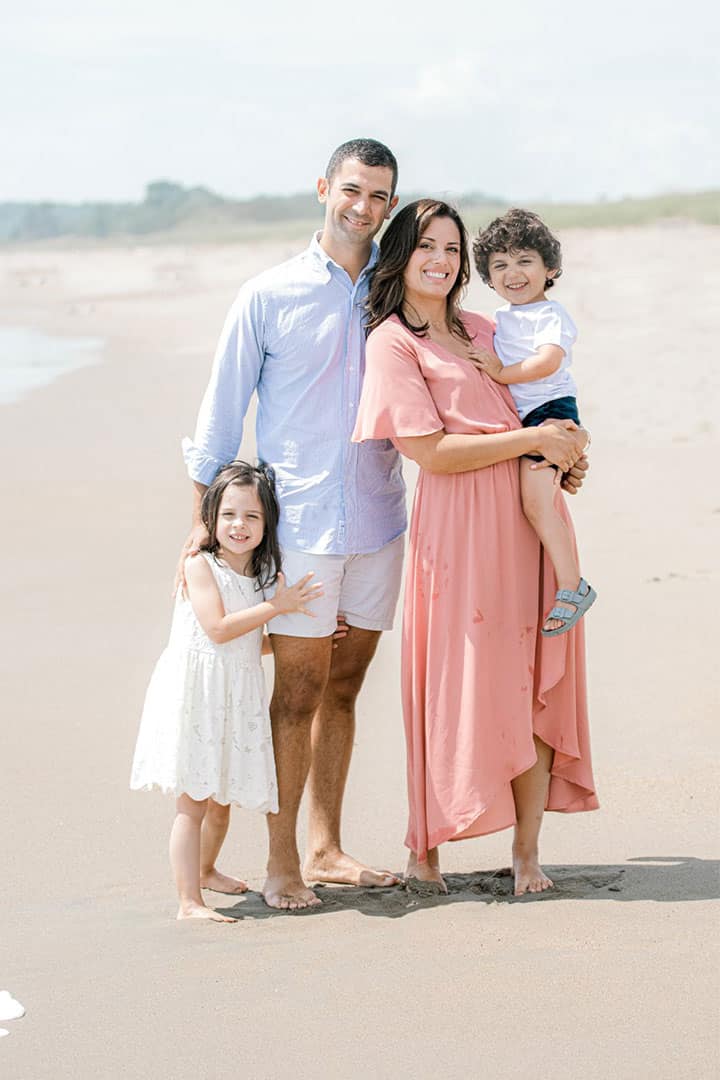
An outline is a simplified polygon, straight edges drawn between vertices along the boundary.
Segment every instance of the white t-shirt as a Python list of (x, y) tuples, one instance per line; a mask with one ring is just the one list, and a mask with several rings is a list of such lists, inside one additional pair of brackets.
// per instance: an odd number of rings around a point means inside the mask
[(561, 366), (552, 375), (528, 382), (511, 384), (509, 388), (521, 419), (543, 403), (565, 396), (576, 396), (576, 387), (569, 370), (572, 358), (571, 350), (577, 336), (577, 330), (567, 311), (557, 302), (547, 299), (524, 305), (507, 304), (496, 311), (495, 351), (505, 367), (529, 358), (543, 345), (557, 345), (565, 351)]

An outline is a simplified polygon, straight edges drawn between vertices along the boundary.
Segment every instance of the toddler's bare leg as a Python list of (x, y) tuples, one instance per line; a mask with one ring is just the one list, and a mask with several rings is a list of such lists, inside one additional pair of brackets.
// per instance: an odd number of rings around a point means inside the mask
[[(531, 470), (531, 460), (523, 458), (520, 463), (521, 490), (524, 513), (537, 534), (549, 556), (553, 565), (559, 589), (577, 590), (580, 580), (580, 569), (574, 553), (571, 535), (564, 521), (556, 511), (554, 502), (558, 489), (555, 483), (555, 470), (550, 468)], [(561, 625), (559, 619), (546, 620), (545, 629), (554, 629)]]
[(223, 922), (234, 922), (231, 918), (224, 916), (205, 905), (200, 892), (200, 859), (201, 829), (207, 806), (207, 800), (197, 801), (182, 793), (178, 798), (176, 804), (176, 815), (171, 832), (170, 841), (170, 859), (180, 901), (177, 919), (200, 918)]
[(247, 884), (239, 879), (220, 873), (215, 864), (229, 828), (230, 816), (230, 806), (221, 805), (209, 797), (201, 833), (200, 878), (200, 887), (227, 894), (239, 894), (247, 891)]

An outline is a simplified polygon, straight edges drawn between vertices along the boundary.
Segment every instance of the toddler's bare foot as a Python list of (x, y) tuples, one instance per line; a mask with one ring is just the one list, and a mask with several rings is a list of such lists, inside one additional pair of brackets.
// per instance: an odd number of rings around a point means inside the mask
[(553, 887), (554, 883), (543, 871), (539, 864), (537, 852), (527, 856), (514, 851), (513, 859), (514, 895), (519, 896), (528, 892), (535, 893), (542, 892)]
[(242, 894), (248, 890), (248, 885), (243, 881), (234, 877), (223, 874), (213, 867), (212, 869), (201, 875), (200, 883), (201, 888), (211, 890), (220, 893), (232, 895)]
[(438, 848), (428, 850), (426, 861), (420, 863), (415, 852), (410, 853), (406, 870), (406, 878), (415, 879), (421, 882), (435, 885), (443, 893), (447, 894), (448, 889), (439, 869), (439, 861)]
[(230, 923), (236, 922), (237, 920), (228, 916), (223, 915), (219, 912), (202, 904), (193, 903), (187, 903), (180, 906), (177, 916), (177, 920), (194, 919), (202, 919), (219, 922)]

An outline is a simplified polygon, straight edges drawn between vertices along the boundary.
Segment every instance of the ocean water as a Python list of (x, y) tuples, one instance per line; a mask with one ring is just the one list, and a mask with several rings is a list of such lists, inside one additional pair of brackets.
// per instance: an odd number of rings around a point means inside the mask
[(52, 382), (64, 373), (101, 362), (103, 341), (97, 338), (69, 338), (53, 337), (38, 331), (21, 327), (0, 327), (0, 404), (14, 402), (20, 400), (36, 389)]

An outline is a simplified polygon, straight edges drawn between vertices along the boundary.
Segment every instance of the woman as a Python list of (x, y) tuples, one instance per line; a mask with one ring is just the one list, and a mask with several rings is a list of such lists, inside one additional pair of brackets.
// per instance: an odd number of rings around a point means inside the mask
[(459, 310), (459, 296), (470, 277), (467, 238), (460, 216), (446, 203), (422, 199), (401, 210), (385, 233), (370, 293), (366, 372), (354, 439), (389, 439), (420, 467), (410, 532), (403, 634), (402, 693), (408, 753), (409, 823), (406, 844), (410, 849), (408, 874), (446, 889), (439, 867), (438, 847), (443, 842), (482, 835), (514, 825), (513, 866), (515, 895), (542, 891), (553, 884), (539, 865), (538, 840), (544, 808), (568, 812), (596, 809), (587, 730), (582, 623), (563, 637), (543, 638), (539, 633), (542, 613), (551, 607), (556, 588), (552, 569), (521, 509), (518, 459), (534, 452), (566, 472), (581, 455), (587, 436), (568, 420), (523, 430), (506, 387), (494, 383), (472, 363), (473, 353), (492, 349), (493, 325), (487, 318)]

